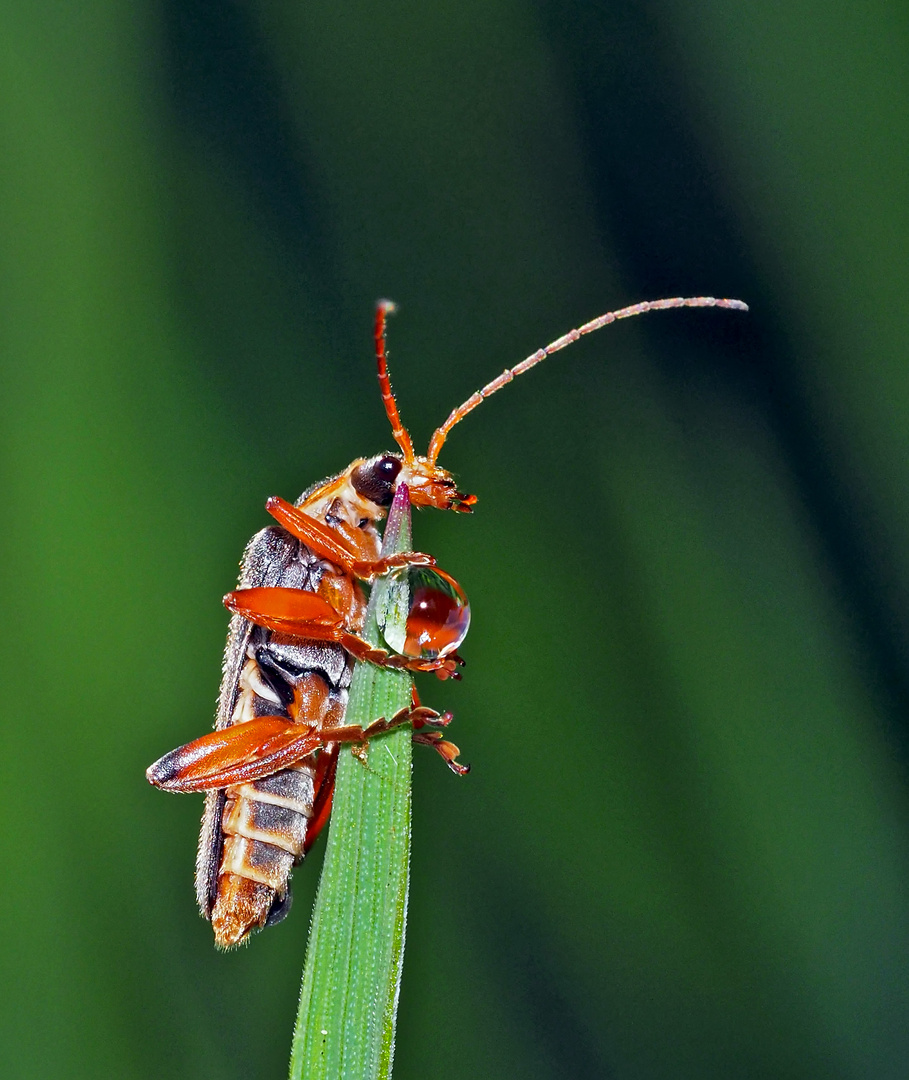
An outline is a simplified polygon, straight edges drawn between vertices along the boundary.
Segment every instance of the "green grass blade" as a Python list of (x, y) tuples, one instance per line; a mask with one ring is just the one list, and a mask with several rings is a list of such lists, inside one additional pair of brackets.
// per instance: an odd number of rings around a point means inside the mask
[[(367, 1080), (390, 1077), (406, 925), (411, 823), (411, 727), (406, 725), (370, 742), (367, 767), (345, 747), (341, 748), (326, 855), (312, 920), (291, 1057), (290, 1080)], [(369, 664), (359, 664), (354, 671), (347, 713), (348, 722), (365, 726), (379, 716), (389, 717), (410, 704), (412, 680), (407, 673), (383, 670)], [(405, 495), (395, 500), (386, 526), (383, 555), (411, 548), (410, 504)], [(387, 602), (388, 582), (378, 581), (372, 590), (364, 635), (377, 643), (376, 606)], [(403, 619), (407, 612), (398, 611), (395, 617)]]

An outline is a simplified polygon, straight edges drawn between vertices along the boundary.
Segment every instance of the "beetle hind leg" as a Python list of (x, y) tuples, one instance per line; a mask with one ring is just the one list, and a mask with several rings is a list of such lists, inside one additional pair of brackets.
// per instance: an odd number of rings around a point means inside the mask
[(456, 760), (460, 753), (458, 746), (450, 741), (443, 738), (442, 732), (452, 721), (452, 714), (448, 711), (441, 713), (422, 705), (415, 686), (412, 690), (412, 707), (410, 711), (410, 717), (414, 730), (412, 738), (414, 743), (428, 746), (437, 751), (455, 775), (464, 776), (470, 772), (470, 764), (461, 764)]
[(449, 740), (444, 739), (441, 732), (437, 730), (423, 731), (415, 731), (412, 738), (414, 743), (428, 746), (435, 750), (440, 755), (451, 770), (458, 776), (466, 776), (470, 771), (471, 765), (458, 763), (457, 759), (460, 754), (460, 750), (458, 746)]
[(442, 732), (451, 722), (452, 716), (449, 712), (441, 713), (422, 705), (414, 687), (412, 698), (412, 705), (399, 711), (388, 720), (381, 717), (365, 727), (350, 726), (332, 731), (329, 737), (335, 740), (354, 743), (354, 754), (372, 738), (403, 724), (410, 723), (414, 729), (412, 737), (414, 743), (429, 746), (437, 752), (456, 775), (463, 776), (470, 772), (470, 765), (463, 765), (457, 761), (460, 751), (456, 744), (444, 738)]

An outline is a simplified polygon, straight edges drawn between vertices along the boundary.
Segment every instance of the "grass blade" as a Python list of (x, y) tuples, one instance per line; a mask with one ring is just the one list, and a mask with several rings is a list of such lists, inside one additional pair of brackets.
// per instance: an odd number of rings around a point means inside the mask
[[(290, 1080), (371, 1080), (391, 1077), (395, 1024), (406, 928), (411, 822), (411, 728), (408, 724), (370, 742), (367, 767), (345, 747), (341, 749), (325, 860), (313, 914), (291, 1056)], [(347, 711), (348, 722), (365, 726), (379, 716), (388, 717), (410, 704), (412, 680), (408, 674), (359, 663), (354, 672)], [(382, 554), (408, 550), (411, 546), (410, 503), (403, 484), (389, 514)], [(379, 580), (372, 589), (364, 637), (377, 644), (376, 606), (386, 602), (388, 582)]]

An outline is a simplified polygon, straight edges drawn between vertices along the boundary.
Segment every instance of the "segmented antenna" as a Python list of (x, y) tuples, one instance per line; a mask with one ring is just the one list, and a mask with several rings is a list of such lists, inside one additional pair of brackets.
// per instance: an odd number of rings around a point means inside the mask
[(394, 439), (402, 451), (406, 463), (411, 464), (414, 459), (412, 440), (401, 422), (394, 394), (391, 387), (386, 358), (385, 332), (387, 315), (395, 312), (396, 306), (391, 300), (380, 300), (377, 305), (374, 327), (374, 337), (379, 381), (381, 394), (386, 413), (391, 425)]
[(653, 301), (646, 301), (599, 316), (579, 328), (570, 331), (528, 357), (516, 366), (505, 371), (455, 409), (441, 426), (433, 433), (427, 456), (429, 462), (434, 465), (450, 430), (483, 401), (550, 355), (566, 347), (582, 337), (618, 320), (635, 316), (651, 311), (685, 307), (718, 307), (736, 310), (747, 311), (749, 306), (738, 300), (709, 297), (675, 297)]

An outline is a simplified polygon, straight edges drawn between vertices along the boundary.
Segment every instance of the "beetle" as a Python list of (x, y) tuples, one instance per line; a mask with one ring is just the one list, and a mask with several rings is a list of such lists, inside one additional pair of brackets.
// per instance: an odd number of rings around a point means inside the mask
[[(611, 322), (649, 311), (680, 307), (719, 307), (748, 310), (740, 301), (705, 296), (643, 302), (599, 317), (566, 334), (505, 371), (458, 406), (432, 436), (426, 456), (417, 455), (401, 421), (388, 372), (385, 342), (387, 316), (395, 309), (391, 301), (380, 301), (375, 314), (374, 337), (380, 392), (398, 452), (357, 459), (342, 472), (307, 489), (294, 504), (273, 496), (265, 507), (277, 523), (254, 535), (243, 554), (238, 587), (223, 599), (232, 612), (214, 731), (163, 756), (146, 771), (149, 782), (167, 791), (207, 793), (196, 867), (196, 892), (201, 914), (212, 922), (217, 946), (228, 948), (246, 941), (253, 930), (282, 920), (291, 905), (290, 877), (329, 817), (339, 745), (359, 744), (400, 724), (413, 724), (414, 740), (434, 747), (457, 774), (468, 770), (457, 762), (458, 747), (441, 736), (451, 717), (422, 706), (414, 693), (412, 708), (362, 727), (344, 723), (352, 670), (357, 661), (416, 672), (434, 672), (439, 678), (460, 677), (458, 652), (469, 625), (469, 606), (461, 587), (426, 554), (412, 551), (381, 558), (377, 525), (404, 486), (413, 504), (470, 513), (477, 497), (459, 491), (452, 475), (436, 463), (450, 430), (484, 400), (553, 353)], [(405, 637), (385, 650), (360, 637), (367, 607), (362, 585), (392, 574), (405, 575), (410, 598)]]

